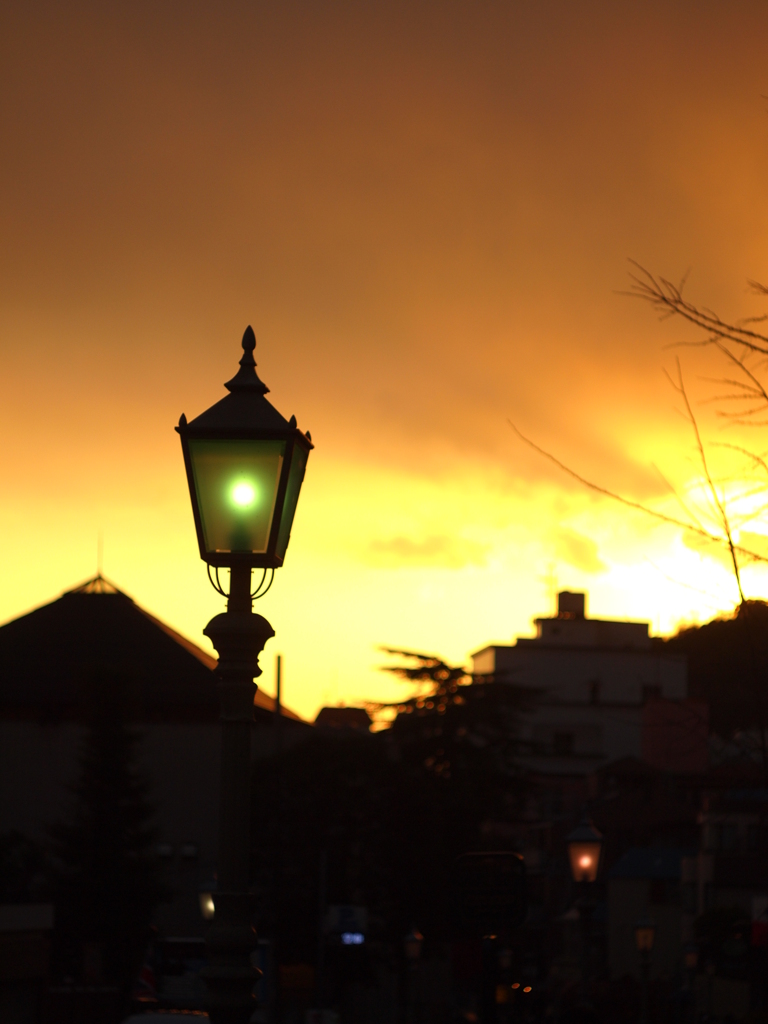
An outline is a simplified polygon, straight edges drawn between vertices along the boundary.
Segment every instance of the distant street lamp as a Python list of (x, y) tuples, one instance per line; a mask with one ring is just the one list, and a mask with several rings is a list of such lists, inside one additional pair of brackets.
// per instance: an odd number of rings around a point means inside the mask
[[(288, 422), (265, 398), (268, 389), (257, 376), (253, 354), (257, 342), (250, 326), (242, 338), (243, 353), (238, 373), (225, 385), (230, 394), (188, 423), (183, 414), (176, 429), (180, 434), (201, 558), (206, 562), (211, 583), (227, 600), (227, 612), (214, 617), (204, 630), (220, 656), (217, 669), (221, 707), (221, 780), (217, 890), (211, 894), (215, 912), (208, 936), (209, 964), (204, 973), (208, 989), (209, 1016), (213, 1024), (247, 1024), (254, 1009), (253, 987), (258, 975), (251, 964), (251, 952), (258, 946), (253, 925), (253, 898), (249, 893), (250, 747), (255, 677), (261, 674), (257, 657), (274, 631), (266, 619), (252, 612), (252, 601), (269, 590), (275, 570), (283, 564), (308, 456), (313, 446), (309, 435), (298, 430), (294, 416)], [(255, 592), (251, 588), (252, 568), (264, 570)], [(219, 578), (220, 568), (230, 568), (229, 593)]]
[(423, 936), (415, 927), (405, 936), (404, 943), (404, 950), (406, 957), (410, 963), (415, 963), (420, 958), (423, 942)]
[(653, 948), (655, 939), (655, 923), (646, 916), (644, 916), (635, 923), (635, 933), (636, 947), (641, 954), (649, 954)]
[(199, 904), (202, 917), (206, 920), (212, 920), (215, 913), (215, 907), (212, 892), (210, 891), (201, 891), (199, 894)]
[(652, 951), (655, 939), (655, 924), (646, 914), (635, 923), (635, 935), (636, 947), (640, 954), (641, 960), (641, 993), (640, 1024), (649, 1024), (649, 982), (650, 952)]
[(602, 834), (593, 825), (590, 819), (585, 815), (578, 826), (566, 838), (572, 876), (580, 891), (577, 903), (580, 925), (582, 948), (582, 988), (584, 1001), (588, 999), (590, 967), (590, 943), (591, 921), (595, 906), (594, 898), (590, 892), (597, 877), (603, 842)]
[(595, 881), (597, 876), (602, 848), (603, 840), (602, 834), (595, 829), (590, 819), (585, 816), (577, 827), (567, 836), (567, 843), (572, 875), (575, 882), (580, 883), (591, 883)]
[(406, 1024), (413, 1024), (416, 1018), (417, 990), (417, 977), (418, 963), (421, 955), (423, 944), (423, 936), (415, 926), (404, 938), (403, 943), (404, 951), (408, 965), (408, 975), (406, 985), (406, 1011), (405, 1016)]

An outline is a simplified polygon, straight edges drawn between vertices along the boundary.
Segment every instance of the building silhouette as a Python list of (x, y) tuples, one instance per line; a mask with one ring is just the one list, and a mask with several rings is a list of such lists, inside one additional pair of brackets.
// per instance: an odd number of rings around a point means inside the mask
[(584, 593), (559, 593), (557, 616), (536, 619), (537, 636), (517, 639), (514, 645), (491, 645), (473, 654), (473, 673), (523, 688), (531, 695), (531, 708), (520, 713), (519, 730), (522, 763), (533, 772), (549, 775), (584, 777), (611, 761), (626, 757), (640, 758), (659, 768), (680, 771), (704, 771), (707, 763), (707, 710), (704, 704), (687, 700), (687, 658), (654, 647), (646, 623), (592, 619), (586, 617)]
[[(149, 798), (154, 807), (157, 836), (156, 856), (163, 862), (174, 898), (158, 910), (157, 925), (164, 934), (195, 936), (204, 932), (199, 895), (215, 886), (219, 791), (220, 728), (215, 659), (152, 615), (100, 575), (53, 601), (0, 627), (0, 831), (15, 831), (44, 844), (51, 825), (66, 817), (79, 767), (79, 750), (84, 732), (83, 682), (90, 675), (116, 673), (129, 681), (130, 696), (125, 715), (140, 737), (137, 747), (138, 769), (149, 784)], [(274, 699), (255, 689), (252, 758), (271, 753), (275, 746)], [(281, 708), (283, 743), (309, 728), (292, 710)]]

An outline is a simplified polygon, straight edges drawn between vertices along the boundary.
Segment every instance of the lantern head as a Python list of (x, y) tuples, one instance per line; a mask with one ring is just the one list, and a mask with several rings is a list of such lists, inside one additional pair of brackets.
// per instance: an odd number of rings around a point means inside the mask
[(313, 447), (309, 433), (301, 433), (293, 416), (288, 422), (264, 397), (269, 390), (257, 375), (253, 356), (256, 340), (250, 325), (242, 338), (243, 353), (238, 373), (224, 385), (230, 393), (189, 423), (183, 414), (176, 429), (180, 435), (201, 558), (215, 568), (239, 566), (272, 569), (283, 565), (309, 453)]
[(639, 952), (649, 952), (653, 949), (655, 937), (655, 924), (646, 914), (635, 923), (634, 929), (635, 933), (636, 947)]
[(567, 839), (567, 843), (573, 881), (580, 882), (594, 882), (597, 876), (603, 840), (602, 834), (593, 826), (589, 818), (585, 817), (576, 829), (571, 832)]
[(405, 936), (404, 943), (404, 949), (407, 959), (412, 963), (418, 960), (421, 954), (423, 942), (423, 935), (414, 926), (409, 933)]

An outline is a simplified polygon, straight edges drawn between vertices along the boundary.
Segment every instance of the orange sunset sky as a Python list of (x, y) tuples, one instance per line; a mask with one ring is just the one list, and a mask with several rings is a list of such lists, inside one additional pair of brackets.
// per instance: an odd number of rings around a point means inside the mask
[[(203, 625), (223, 607), (199, 561), (175, 422), (218, 401), (236, 368), (243, 328), (254, 325), (258, 366), (275, 405), (315, 439), (285, 567), (258, 607), (278, 632), (262, 656), (264, 689), (273, 692), (275, 653), (285, 656), (285, 700), (306, 716), (324, 703), (393, 697), (403, 685), (379, 672), (381, 644), (437, 652), (458, 663), (479, 647), (530, 632), (533, 616), (551, 613), (555, 589), (586, 589), (592, 615), (647, 620), (656, 634), (733, 607), (737, 594), (720, 554), (579, 488), (515, 439), (508, 420), (581, 472), (633, 498), (676, 513), (659, 471), (687, 494), (698, 477), (689, 434), (663, 370), (674, 365), (670, 343), (695, 337), (626, 297), (628, 257), (677, 281), (689, 270), (687, 295), (731, 318), (762, 310), (745, 282), (768, 279), (768, 9), (764, 2), (379, 2), (220, 2), (44, 3), (10, 0), (0, 16), (0, 137), (1, 561), (0, 620), (11, 619), (95, 574), (100, 531), (104, 573), (138, 602), (204, 647)], [(690, 348), (680, 355), (697, 404), (709, 394), (704, 357)], [(743, 577), (747, 594), (768, 596), (768, 574), (753, 567)], [(719, 437), (712, 406), (696, 404), (707, 438)], [(760, 516), (748, 530), (768, 534)]]

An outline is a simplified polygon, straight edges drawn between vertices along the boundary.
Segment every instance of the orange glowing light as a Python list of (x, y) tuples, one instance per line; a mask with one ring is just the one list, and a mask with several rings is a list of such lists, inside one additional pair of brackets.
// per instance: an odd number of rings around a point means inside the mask
[(526, 993), (528, 993), (532, 991), (531, 986), (527, 986), (523, 988), (523, 992)]
[(602, 841), (602, 836), (594, 827), (588, 817), (584, 817), (578, 827), (567, 838), (568, 851), (571, 864), (571, 870), (574, 881), (579, 882), (594, 882), (598, 871)]
[(517, 989), (520, 988), (520, 983), (516, 982), (511, 985), (512, 990), (513, 989)]

